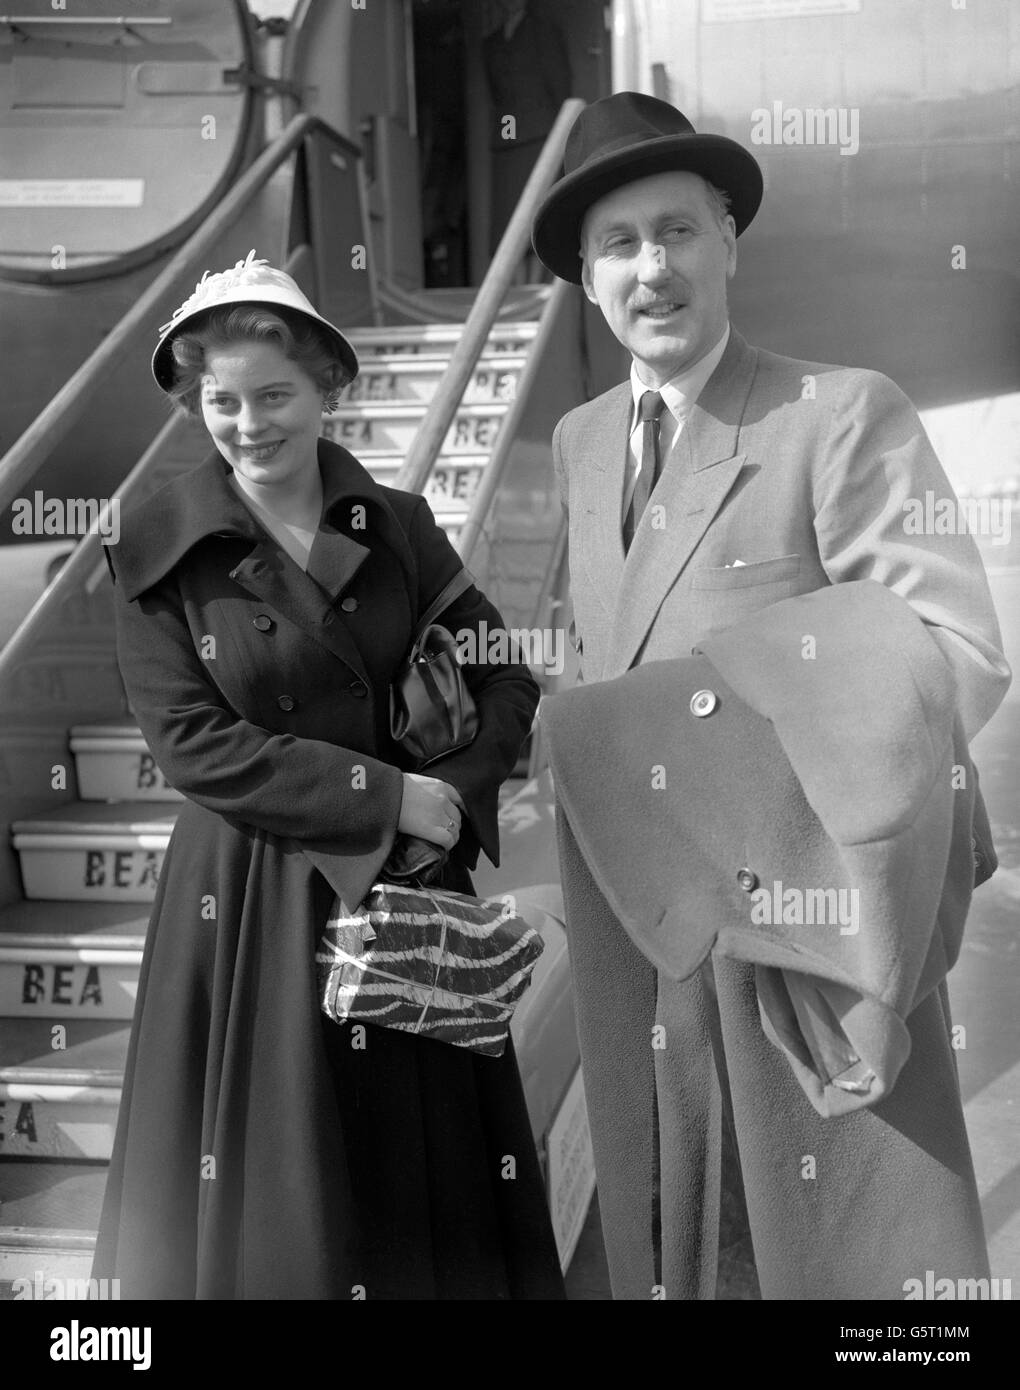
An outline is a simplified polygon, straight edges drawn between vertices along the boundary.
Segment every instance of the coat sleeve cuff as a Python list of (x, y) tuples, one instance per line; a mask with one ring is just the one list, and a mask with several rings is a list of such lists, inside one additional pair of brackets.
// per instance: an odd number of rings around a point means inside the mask
[(403, 795), (403, 777), (398, 768), (393, 768), (380, 795), (381, 800), (376, 817), (377, 831), (370, 844), (360, 843), (356, 849), (348, 848), (340, 839), (290, 840), (291, 846), (301, 851), (327, 880), (337, 895), (351, 911), (358, 907), (376, 882), (395, 841)]

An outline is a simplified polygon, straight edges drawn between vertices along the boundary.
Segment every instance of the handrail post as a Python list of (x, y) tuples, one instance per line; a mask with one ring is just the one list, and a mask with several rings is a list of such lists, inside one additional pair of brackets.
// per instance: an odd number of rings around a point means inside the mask
[(512, 446), (550, 338), (572, 298), (575, 289), (567, 281), (558, 280), (543, 315), (538, 332), (532, 344), (512, 402), (504, 419), (494, 449), (484, 470), (457, 538), (457, 549), (463, 562), (470, 566), (473, 551), (484, 532), (484, 525), (502, 481), (504, 463)]
[(539, 202), (558, 173), (569, 129), (586, 103), (577, 97), (564, 101), (498, 247), (445, 372), (394, 483), (399, 488), (415, 492), (423, 490), (483, 348), (510, 285), (515, 270), (530, 243), (531, 224)]

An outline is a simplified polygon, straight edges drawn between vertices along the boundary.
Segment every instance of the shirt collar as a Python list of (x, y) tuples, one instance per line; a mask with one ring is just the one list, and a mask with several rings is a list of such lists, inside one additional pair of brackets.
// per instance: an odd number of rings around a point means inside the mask
[[(723, 334), (715, 346), (692, 366), (678, 373), (659, 388), (667, 409), (678, 423), (683, 423), (723, 356), (730, 336), (730, 327), (728, 322)], [(632, 360), (630, 377), (634, 407), (632, 415), (632, 431), (638, 422), (638, 405), (643, 394), (651, 388), (645, 385), (638, 376), (636, 363)]]

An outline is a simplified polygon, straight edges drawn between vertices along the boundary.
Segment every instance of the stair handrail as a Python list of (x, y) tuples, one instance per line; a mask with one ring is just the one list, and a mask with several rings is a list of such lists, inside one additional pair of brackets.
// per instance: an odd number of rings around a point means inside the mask
[(6, 510), (87, 409), (98, 382), (135, 347), (141, 335), (151, 336), (152, 324), (165, 297), (188, 283), (196, 274), (196, 266), (237, 219), (276, 170), (315, 128), (330, 128), (319, 117), (306, 113), (297, 114), (271, 144), (266, 147), (187, 241), (176, 252), (113, 329), (76, 370), (0, 460), (0, 511)]
[(395, 482), (395, 487), (414, 492), (423, 492), (470, 381), (518, 265), (530, 245), (530, 228), (539, 204), (560, 171), (567, 134), (586, 103), (581, 98), (568, 98), (562, 105), (494, 255), (440, 383), (428, 407)]
[(529, 396), (537, 379), (547, 342), (555, 330), (558, 320), (567, 310), (576, 288), (567, 281), (557, 280), (539, 323), (506, 415), (501, 422), (495, 445), (484, 468), (458, 535), (457, 549), (464, 563), (469, 566), (473, 550), (483, 537), (492, 506), (499, 492), (511, 455), (515, 439), (529, 401)]

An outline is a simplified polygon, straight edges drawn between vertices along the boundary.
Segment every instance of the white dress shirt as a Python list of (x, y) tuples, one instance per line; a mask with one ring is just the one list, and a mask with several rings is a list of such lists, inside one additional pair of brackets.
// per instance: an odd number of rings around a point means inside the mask
[[(659, 435), (660, 471), (665, 468), (669, 455), (675, 446), (692, 407), (723, 356), (730, 334), (729, 323), (717, 344), (691, 367), (679, 373), (658, 388), (666, 407), (660, 418)], [(629, 442), (629, 464), (622, 503), (621, 519), (626, 517), (638, 475), (641, 469), (642, 429), (639, 413), (639, 403), (643, 394), (651, 389), (639, 377), (636, 363), (632, 361), (630, 376), (634, 401)]]

